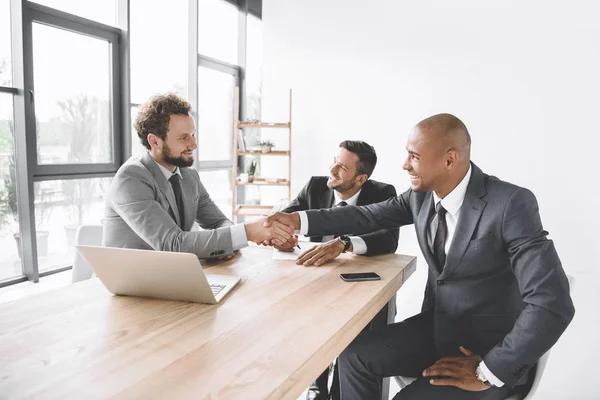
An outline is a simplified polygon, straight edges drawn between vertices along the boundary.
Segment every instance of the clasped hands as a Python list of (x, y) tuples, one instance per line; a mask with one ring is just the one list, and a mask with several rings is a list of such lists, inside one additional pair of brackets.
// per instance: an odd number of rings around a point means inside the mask
[[(298, 213), (293, 213), (289, 214), (278, 212), (271, 215), (246, 224), (246, 231), (248, 240), (267, 246), (272, 246), (281, 251), (293, 251), (298, 242), (295, 233), (296, 230), (300, 229), (300, 217)], [(319, 266), (336, 257), (343, 252), (344, 246), (339, 240), (333, 240), (328, 242), (314, 246), (306, 251), (297, 259), (296, 264), (300, 265), (309, 266), (313, 265)]]

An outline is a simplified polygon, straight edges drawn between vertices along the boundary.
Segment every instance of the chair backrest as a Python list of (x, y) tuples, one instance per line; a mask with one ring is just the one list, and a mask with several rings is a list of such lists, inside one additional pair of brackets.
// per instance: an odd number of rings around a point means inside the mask
[[(75, 245), (83, 245), (102, 246), (102, 225), (82, 225), (77, 229)], [(84, 280), (90, 279), (93, 275), (93, 271), (86, 261), (76, 249), (73, 263), (72, 276), (72, 283), (75, 283)]]
[[(551, 350), (548, 350), (539, 360), (537, 363), (535, 372), (533, 380), (530, 389), (524, 397), (522, 397), (522, 400), (532, 400), (536, 391), (540, 384), (543, 373), (546, 367)], [(568, 278), (570, 292), (572, 293), (575, 283), (575, 278), (571, 275), (567, 275), (567, 280)], [(521, 397), (513, 396), (506, 400), (516, 400), (521, 399)]]

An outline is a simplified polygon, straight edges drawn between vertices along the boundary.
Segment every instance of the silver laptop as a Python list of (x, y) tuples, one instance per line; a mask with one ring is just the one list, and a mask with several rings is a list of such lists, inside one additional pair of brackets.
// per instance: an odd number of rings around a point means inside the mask
[(181, 301), (215, 304), (225, 297), (240, 281), (240, 277), (223, 275), (205, 274), (196, 255), (185, 253), (102, 247), (78, 245), (77, 249), (89, 264), (95, 273), (109, 291), (115, 294)]

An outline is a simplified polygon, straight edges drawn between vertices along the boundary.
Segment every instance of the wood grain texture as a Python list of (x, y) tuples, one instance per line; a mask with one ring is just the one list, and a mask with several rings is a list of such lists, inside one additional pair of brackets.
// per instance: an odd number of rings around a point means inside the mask
[[(301, 267), (290, 261), (271, 260), (271, 250), (257, 247), (242, 249), (242, 255), (224, 263), (205, 264), (206, 272), (243, 276), (241, 284), (217, 306), (111, 295), (98, 280), (85, 281), (68, 287), (0, 305), (0, 399), (242, 399), (295, 399), (353, 339), (386, 303), (414, 270), (416, 259), (410, 256), (394, 255), (367, 257), (344, 255), (323, 267)], [(381, 281), (350, 283), (340, 280), (339, 273), (372, 270), (382, 277)]]

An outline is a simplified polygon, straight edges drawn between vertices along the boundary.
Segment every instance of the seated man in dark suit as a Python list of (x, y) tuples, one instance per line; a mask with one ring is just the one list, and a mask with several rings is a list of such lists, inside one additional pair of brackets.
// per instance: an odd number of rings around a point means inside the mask
[(365, 232), (414, 224), (419, 245), (429, 269), (422, 312), (413, 317), (358, 336), (339, 357), (341, 397), (345, 400), (377, 399), (381, 397), (381, 378), (400, 375), (418, 378), (395, 396), (393, 400), (503, 400), (528, 382), (528, 372), (555, 343), (572, 320), (575, 311), (569, 292), (569, 284), (553, 242), (543, 227), (536, 198), (531, 191), (486, 174), (470, 160), (471, 137), (464, 123), (452, 114), (438, 114), (419, 122), (410, 134), (406, 148), (408, 154), (402, 166), (410, 176), (410, 188), (399, 196), (378, 204), (270, 215), (269, 222), (279, 221), (307, 235), (325, 235), (348, 231)]
[[(376, 166), (377, 156), (374, 148), (365, 142), (348, 140), (340, 143), (340, 150), (331, 167), (328, 176), (313, 176), (299, 194), (283, 211), (287, 213), (298, 211), (353, 205), (367, 205), (383, 201), (396, 196), (395, 186), (368, 179)], [(355, 236), (348, 232), (344, 235), (336, 236), (310, 236), (312, 242), (322, 243), (306, 251), (299, 258), (296, 264), (308, 266), (312, 265), (319, 266), (345, 252), (366, 255), (375, 255), (395, 252), (398, 244), (399, 228), (391, 228)], [(310, 388), (307, 396), (307, 400), (339, 399), (339, 385), (337, 381), (337, 370), (331, 367), (320, 375)], [(387, 321), (387, 306), (371, 322), (370, 327), (385, 325)], [(328, 390), (329, 369), (331, 369), (334, 383), (330, 394)]]

